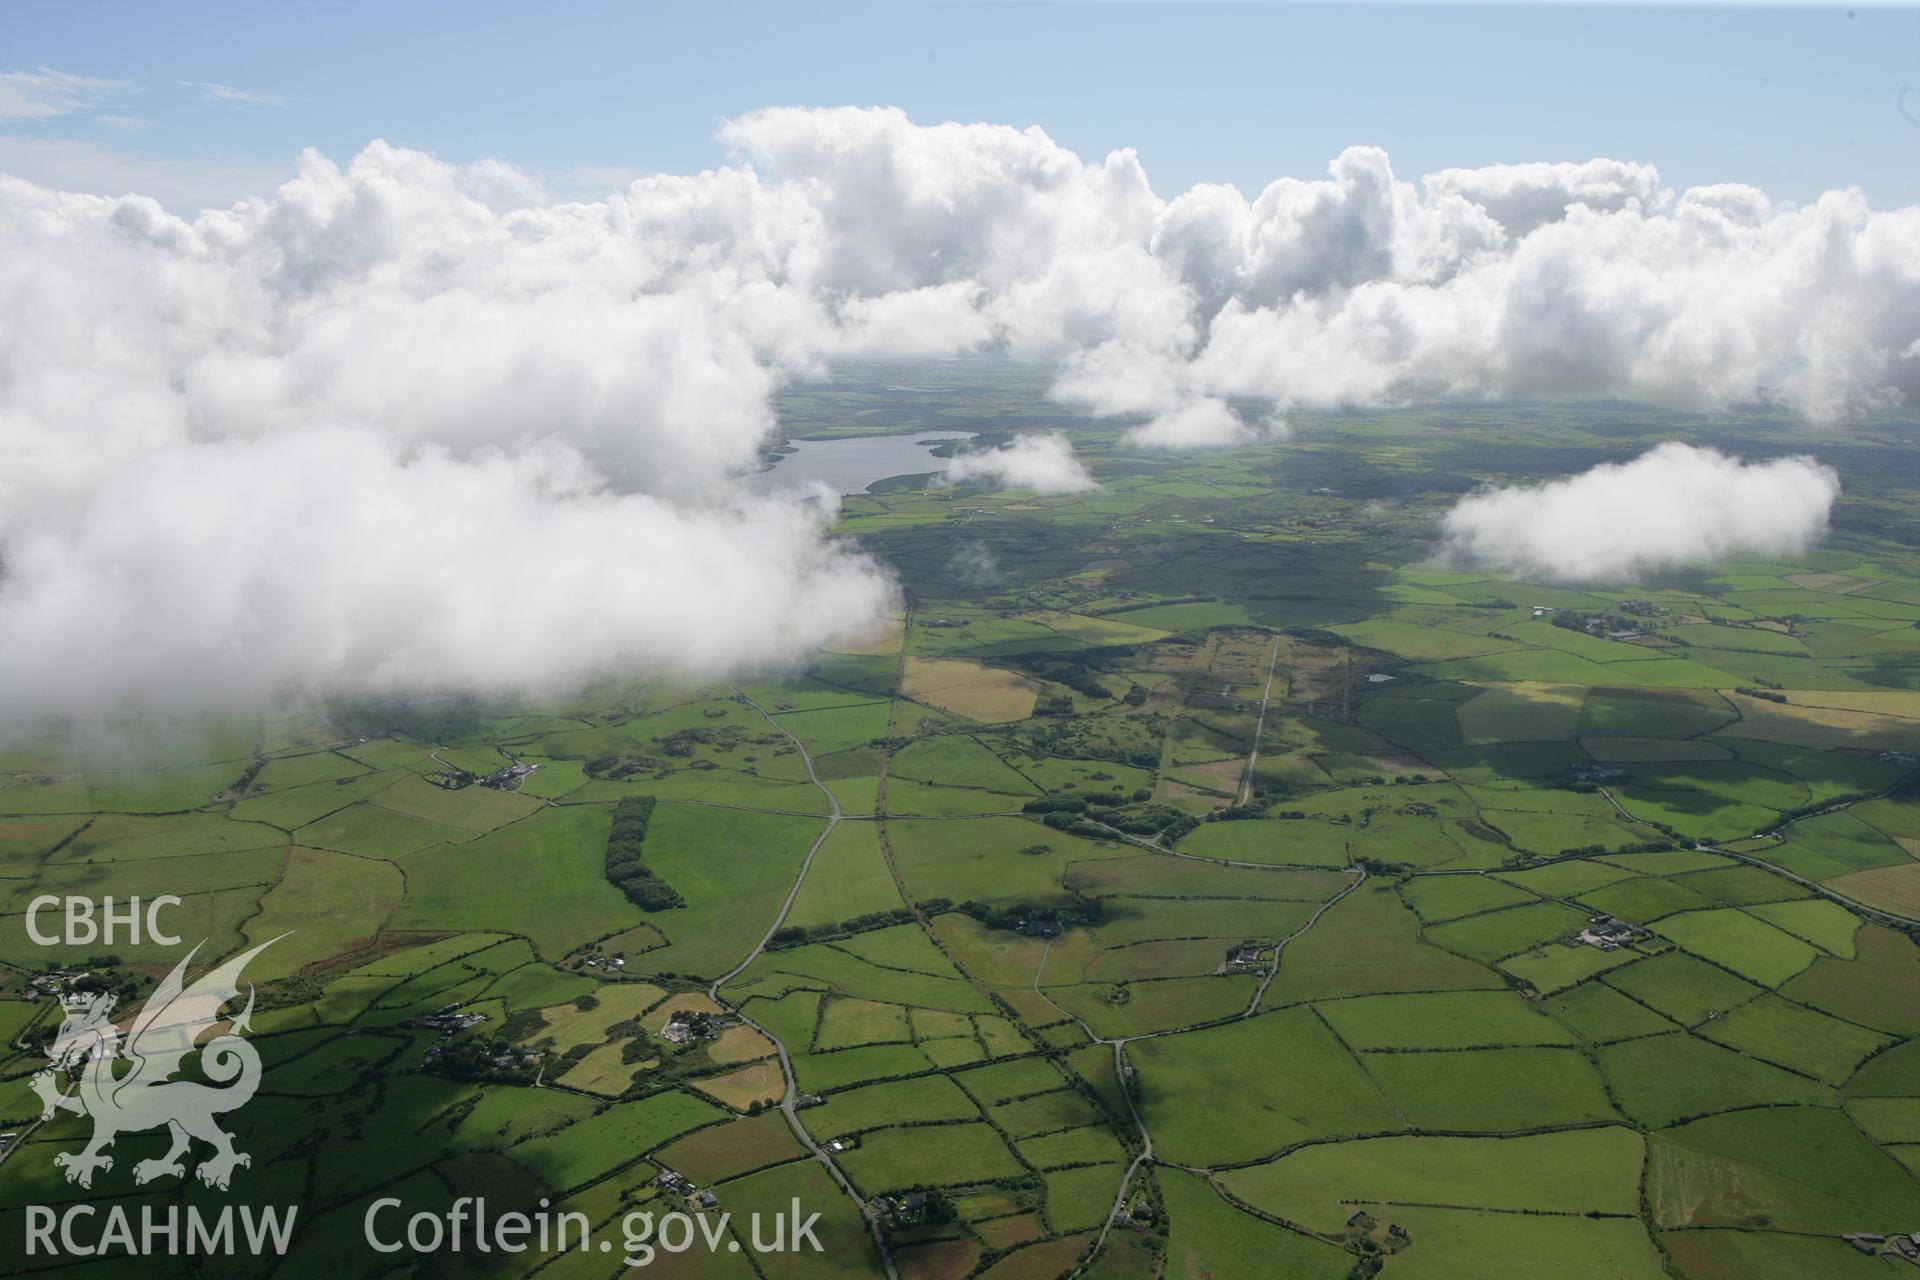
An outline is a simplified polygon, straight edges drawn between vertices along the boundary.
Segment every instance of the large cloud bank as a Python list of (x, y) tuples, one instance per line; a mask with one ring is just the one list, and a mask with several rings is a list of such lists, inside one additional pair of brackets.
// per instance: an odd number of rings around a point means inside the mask
[(1534, 579), (1600, 583), (1628, 582), (1647, 572), (1684, 565), (1709, 563), (1735, 555), (1790, 556), (1799, 554), (1824, 532), (1841, 484), (1833, 470), (1801, 455), (1752, 464), (1716, 451), (1669, 442), (1623, 464), (1602, 464), (1579, 475), (1535, 486), (1491, 489), (1465, 497), (1443, 519), (1443, 550), (1456, 561)]
[[(1141, 414), (1140, 445), (1187, 448), (1244, 443), (1258, 429), (1239, 413), (1429, 397), (1605, 395), (1711, 409), (1765, 396), (1823, 420), (1910, 396), (1920, 369), (1920, 210), (1874, 211), (1853, 191), (1792, 208), (1742, 186), (1668, 192), (1647, 166), (1606, 161), (1450, 170), (1413, 184), (1370, 147), (1342, 152), (1324, 178), (1281, 178), (1251, 198), (1222, 185), (1162, 197), (1129, 150), (1087, 164), (1036, 129), (910, 123), (899, 111), (775, 109), (725, 126), (735, 162), (705, 173), (648, 177), (595, 203), (558, 203), (504, 164), (457, 167), (376, 142), (343, 168), (313, 153), (274, 195), (183, 219), (145, 198), (76, 196), (0, 179), (0, 712), (41, 709), (81, 683), (103, 700), (218, 687), (238, 697), (288, 685), (352, 691), (416, 686), (542, 687), (694, 652), (707, 673), (796, 660), (822, 641), (866, 629), (890, 604), (884, 576), (828, 545), (820, 519), (738, 496), (772, 422), (769, 395), (841, 354), (995, 351), (1059, 360), (1058, 399), (1099, 414)], [(696, 582), (666, 567), (674, 549), (698, 546)], [(725, 622), (727, 643), (688, 646), (709, 619)], [(540, 584), (530, 552), (569, 562)]]
[(1043, 494), (1065, 494), (1092, 490), (1099, 486), (1086, 467), (1080, 462), (1064, 434), (1056, 432), (1026, 433), (998, 448), (960, 453), (949, 459), (941, 477), (948, 483), (983, 482), (1003, 487), (1024, 489)]

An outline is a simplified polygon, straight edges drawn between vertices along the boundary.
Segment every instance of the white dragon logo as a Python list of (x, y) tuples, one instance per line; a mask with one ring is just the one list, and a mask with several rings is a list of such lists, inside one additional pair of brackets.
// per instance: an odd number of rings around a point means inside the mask
[[(186, 986), (185, 975), (198, 946), (179, 962), (155, 990), (132, 1023), (123, 1049), (119, 1029), (110, 1018), (115, 998), (103, 993), (68, 1001), (66, 1018), (47, 1052), (52, 1064), (34, 1075), (31, 1085), (43, 1102), (42, 1121), (63, 1109), (92, 1118), (95, 1131), (84, 1150), (54, 1156), (69, 1181), (88, 1188), (96, 1170), (111, 1170), (113, 1158), (105, 1152), (118, 1135), (163, 1127), (171, 1131), (171, 1147), (163, 1157), (141, 1161), (133, 1167), (134, 1182), (142, 1185), (162, 1175), (185, 1176), (183, 1160), (195, 1138), (215, 1148), (196, 1173), (209, 1186), (226, 1189), (235, 1168), (251, 1165), (250, 1157), (234, 1149), (232, 1137), (215, 1123), (215, 1115), (239, 1109), (254, 1096), (263, 1069), (257, 1050), (241, 1036), (249, 1030), (255, 995), (249, 983), (246, 1007), (202, 1047), (195, 1042), (221, 1022), (220, 1009), (238, 996), (238, 979), (243, 967), (277, 938), (246, 951)], [(200, 1073), (220, 1087), (189, 1080), (169, 1079), (198, 1047)], [(78, 1070), (78, 1087), (71, 1093), (63, 1092), (66, 1077)], [(116, 1066), (131, 1062), (131, 1069), (117, 1073)]]

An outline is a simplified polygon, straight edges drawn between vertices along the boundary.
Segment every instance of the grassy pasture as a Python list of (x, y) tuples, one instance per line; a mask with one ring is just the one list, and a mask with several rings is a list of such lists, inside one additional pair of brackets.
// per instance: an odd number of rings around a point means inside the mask
[(1684, 887), (1721, 902), (1736, 906), (1803, 899), (1811, 896), (1811, 891), (1780, 876), (1753, 866), (1741, 865), (1677, 876), (1676, 881)]
[(1514, 742), (1571, 740), (1576, 732), (1586, 691), (1582, 686), (1538, 683), (1524, 680), (1509, 684), (1486, 686), (1478, 696), (1456, 707), (1464, 745), (1473, 746)]
[(1811, 967), (1780, 989), (1782, 994), (1851, 1021), (1899, 1035), (1920, 1035), (1920, 957), (1912, 941), (1879, 925), (1866, 924), (1856, 934), (1857, 957), (1851, 961), (1822, 956)]
[(1650, 1129), (1694, 1117), (1742, 1107), (1802, 1103), (1829, 1104), (1835, 1099), (1830, 1088), (1695, 1037), (1678, 1033), (1608, 1045), (1599, 1051), (1601, 1065), (1625, 1114)]
[(1121, 946), (1162, 938), (1227, 937), (1273, 938), (1292, 933), (1311, 916), (1318, 904), (1310, 901), (1232, 899), (1183, 899), (1112, 897), (1103, 899), (1106, 910), (1102, 922), (1090, 932), (1102, 946)]
[(984, 1105), (991, 1107), (1013, 1100), (1056, 1091), (1064, 1086), (1066, 1079), (1057, 1068), (1042, 1058), (1020, 1058), (973, 1069), (957, 1074), (954, 1078), (969, 1094)]
[(1661, 1233), (1660, 1241), (1684, 1275), (1702, 1280), (1800, 1280), (1812, 1276), (1874, 1276), (1884, 1273), (1884, 1263), (1860, 1255), (1837, 1236), (1821, 1237), (1742, 1229), (1693, 1229)]
[[(884, 825), (902, 877), (916, 898), (944, 897), (957, 901), (972, 899), (993, 903), (1066, 904), (1071, 900), (1060, 882), (1068, 866), (1075, 861), (1136, 854), (1117, 845), (1105, 845), (1062, 833), (1023, 818), (989, 817), (958, 821), (890, 820)], [(1043, 853), (1022, 852), (1032, 846), (1045, 846)]]
[(1260, 870), (1178, 860), (1155, 854), (1130, 852), (1120, 856), (1076, 863), (1067, 868), (1063, 883), (1076, 892), (1092, 897), (1112, 896), (1184, 898), (1205, 897), (1217, 898), (1322, 901), (1350, 883), (1348, 876), (1323, 871)]
[(1603, 951), (1578, 943), (1553, 942), (1499, 961), (1497, 967), (1543, 994), (1549, 994), (1578, 984), (1593, 976), (1631, 962), (1636, 957), (1631, 950)]
[(971, 788), (1013, 796), (1030, 796), (1038, 790), (1033, 784), (974, 738), (965, 735), (952, 734), (914, 742), (894, 755), (891, 766), (892, 775), (944, 787)]
[(1834, 1085), (1843, 1084), (1862, 1060), (1892, 1042), (1891, 1038), (1767, 994), (1699, 1028), (1703, 1037)]
[(622, 1102), (554, 1133), (524, 1141), (510, 1150), (516, 1163), (556, 1190), (569, 1190), (606, 1172), (695, 1128), (723, 1118), (724, 1111), (683, 1092), (668, 1092), (633, 1102)]
[(1670, 879), (1655, 877), (1635, 877), (1580, 894), (1579, 902), (1595, 911), (1613, 915), (1633, 923), (1646, 925), (1678, 912), (1711, 907), (1711, 899)]
[(950, 1186), (1019, 1175), (1023, 1168), (994, 1129), (982, 1121), (941, 1125), (937, 1133), (924, 1128), (883, 1128), (864, 1135), (858, 1148), (839, 1157), (843, 1167), (859, 1188), (869, 1195), (912, 1186)]
[(824, 1003), (813, 1046), (816, 1052), (876, 1043), (907, 1042), (913, 1038), (907, 1020), (907, 1011), (903, 1006), (850, 998), (831, 998)]
[(1659, 1280), (1667, 1275), (1661, 1256), (1638, 1221), (1620, 1218), (1596, 1219), (1562, 1216), (1531, 1216), (1470, 1210), (1399, 1206), (1387, 1211), (1390, 1219), (1404, 1228), (1416, 1243), (1391, 1263), (1395, 1280), (1452, 1280), (1457, 1277), (1512, 1276), (1579, 1276), (1599, 1280)]
[(462, 842), (473, 838), (470, 831), (427, 821), (385, 809), (366, 801), (338, 810), (293, 832), (295, 840), (303, 845), (371, 857), (397, 857), (437, 845)]
[(1367, 699), (1357, 716), (1360, 723), (1383, 737), (1412, 751), (1421, 752), (1459, 747), (1462, 743), (1462, 733), (1453, 700), (1417, 696), (1418, 692), (1435, 686), (1416, 686), (1402, 693)]
[(1157, 979), (1124, 983), (1086, 983), (1048, 988), (1047, 996), (1058, 1005), (1084, 1021), (1098, 1034), (1111, 1037), (1141, 1035), (1228, 1017), (1245, 1010), (1255, 991), (1255, 979), (1249, 974)]
[(255, 785), (273, 791), (285, 790), (317, 782), (330, 782), (362, 775), (369, 771), (366, 766), (336, 751), (304, 749), (275, 756), (267, 762), (255, 779)]
[(1317, 927), (1293, 941), (1282, 952), (1280, 970), (1268, 993), (1269, 1004), (1338, 996), (1413, 991), (1489, 988), (1505, 985), (1491, 970), (1419, 940), (1417, 916), (1402, 904), (1392, 885), (1372, 878), (1330, 907)]
[(1806, 969), (1820, 953), (1809, 944), (1743, 912), (1731, 909), (1688, 912), (1666, 917), (1655, 926), (1657, 933), (1669, 938), (1691, 952), (1763, 986), (1774, 987)]
[(1419, 1129), (1489, 1133), (1618, 1120), (1598, 1073), (1580, 1053), (1562, 1048), (1503, 1048), (1425, 1053), (1363, 1053), (1366, 1069), (1411, 1126)]
[(742, 1118), (696, 1130), (655, 1153), (654, 1158), (665, 1167), (683, 1173), (699, 1185), (709, 1185), (773, 1164), (799, 1158), (806, 1153), (793, 1136), (783, 1115), (774, 1110), (755, 1117)]
[(1734, 708), (1719, 694), (1709, 690), (1623, 688), (1602, 686), (1592, 689), (1584, 703), (1577, 731), (1584, 737), (1636, 738), (1671, 741), (1690, 739), (1712, 732), (1735, 718)]
[(1497, 873), (1499, 878), (1541, 896), (1556, 898), (1576, 898), (1629, 877), (1631, 873), (1614, 865), (1583, 859), (1573, 859), (1517, 872)]
[(1603, 1043), (1665, 1033), (1676, 1029), (1675, 1023), (1603, 983), (1587, 982), (1543, 1000), (1542, 1007), (1589, 1043)]
[[(1290, 1143), (1310, 1138), (1385, 1131), (1399, 1127), (1398, 1117), (1356, 1062), (1309, 1010), (1286, 1010), (1212, 1028), (1143, 1041), (1127, 1048), (1140, 1090), (1140, 1106), (1155, 1137), (1156, 1149), (1176, 1163), (1213, 1164), (1256, 1159)], [(1260, 1072), (1245, 1071), (1248, 1061), (1265, 1064)]]
[(1579, 932), (1586, 924), (1586, 916), (1581, 912), (1557, 903), (1539, 902), (1484, 915), (1475, 916), (1429, 928), (1425, 936), (1435, 944), (1479, 960), (1489, 962), (1530, 949), (1551, 940)]
[[(822, 1215), (815, 1228), (821, 1249), (816, 1253), (810, 1248), (774, 1255), (785, 1263), (777, 1274), (801, 1280), (846, 1276), (880, 1277), (884, 1275), (863, 1219), (818, 1162), (800, 1161), (775, 1166), (728, 1183), (722, 1188), (723, 1208), (742, 1220), (757, 1214), (765, 1221), (797, 1202)], [(707, 1254), (699, 1247), (679, 1258), (699, 1260), (698, 1266), (710, 1258), (740, 1256), (729, 1254)], [(703, 1268), (680, 1274), (710, 1276), (716, 1273)], [(657, 1265), (671, 1255), (660, 1253), (655, 1260)], [(739, 1278), (753, 1274), (750, 1266)]]
[(285, 845), (285, 833), (261, 824), (232, 820), (221, 814), (193, 813), (164, 816), (101, 815), (72, 837), (47, 862), (48, 868), (76, 863), (115, 863)]
[(1060, 1170), (1049, 1173), (1044, 1177), (1046, 1222), (1054, 1232), (1067, 1232), (1090, 1229), (1105, 1221), (1117, 1193), (1123, 1171), (1119, 1165), (1093, 1165)]
[(247, 921), (243, 933), (250, 944), (280, 939), (255, 961), (248, 972), (258, 982), (298, 973), (306, 965), (360, 949), (369, 944), (402, 899), (406, 888), (399, 869), (389, 862), (295, 847), (288, 850), (279, 881), (261, 900), (259, 913)]
[(1562, 1045), (1575, 1043), (1575, 1037), (1515, 993), (1501, 991), (1468, 991), (1369, 996), (1323, 1002), (1314, 1006), (1344, 1042), (1356, 1049), (1457, 1049), (1498, 1046)]
[(1758, 904), (1747, 908), (1748, 913), (1780, 929), (1815, 945), (1829, 955), (1849, 960), (1857, 955), (1856, 936), (1862, 924), (1861, 919), (1833, 902), (1823, 899), (1806, 899), (1797, 901)]
[(1240, 821), (1206, 823), (1179, 842), (1180, 852), (1230, 861), (1334, 867), (1347, 866), (1347, 831), (1326, 822), (1298, 821)]
[(773, 998), (796, 989), (821, 990), (897, 1006), (920, 1006), (959, 1012), (989, 1012), (991, 1007), (982, 995), (955, 972), (936, 975), (870, 962), (850, 952), (822, 943), (764, 953), (726, 989), (731, 997), (761, 996)]
[(1656, 1222), (1661, 1227), (1749, 1227), (1762, 1224), (1779, 1230), (1830, 1234), (1869, 1229), (1852, 1225), (1862, 1219), (1908, 1221), (1920, 1213), (1920, 1185), (1861, 1135), (1840, 1111), (1822, 1107), (1780, 1107), (1708, 1117), (1655, 1135), (1650, 1142), (1646, 1193)]
[(1404, 884), (1399, 892), (1424, 922), (1434, 923), (1534, 901), (1535, 895), (1514, 885), (1489, 877), (1473, 875), (1421, 876)]
[(1885, 1144), (1920, 1144), (1920, 1098), (1894, 1098), (1860, 1097), (1848, 1100), (1846, 1109), (1863, 1130), (1877, 1142)]
[(479, 834), (490, 831), (526, 816), (540, 807), (541, 802), (529, 796), (507, 793), (494, 788), (474, 786), (454, 790), (435, 785), (418, 776), (409, 775), (368, 799), (371, 805), (442, 826)]
[(1640, 1002), (1688, 1027), (1713, 1015), (1725, 1013), (1763, 993), (1759, 987), (1686, 953), (1669, 952), (1608, 973), (1600, 980)]
[(1613, 1126), (1507, 1138), (1390, 1137), (1308, 1146), (1272, 1162), (1223, 1174), (1222, 1185), (1237, 1197), (1266, 1212), (1323, 1233), (1339, 1234), (1355, 1204), (1366, 1204), (1376, 1216), (1392, 1217), (1394, 1202), (1450, 1204), (1564, 1214), (1605, 1213), (1630, 1217), (1637, 1213), (1643, 1139), (1625, 1128)]
[(1066, 1088), (999, 1105), (990, 1109), (990, 1116), (994, 1123), (1016, 1139), (1081, 1127), (1098, 1123), (1101, 1117), (1077, 1090)]
[(1166, 1275), (1179, 1277), (1283, 1276), (1290, 1280), (1341, 1280), (1350, 1274), (1351, 1255), (1333, 1245), (1247, 1214), (1227, 1202), (1205, 1181), (1192, 1174), (1164, 1168), (1156, 1173), (1170, 1220)]
[[(716, 976), (738, 962), (766, 930), (791, 887), (804, 852), (820, 834), (820, 823), (808, 818), (663, 803), (655, 810), (646, 843), (646, 862), (653, 871), (684, 896), (688, 906), (651, 914), (648, 921), (670, 938), (670, 945), (629, 959), (629, 970)], [(594, 875), (602, 874), (605, 836), (580, 853), (592, 860)], [(642, 914), (628, 906), (630, 918)]]
[(555, 958), (581, 943), (638, 922), (641, 915), (604, 877), (603, 866), (608, 817), (604, 809), (547, 808), (494, 834), (417, 853), (405, 860), (408, 894), (390, 922), (390, 928), (426, 930), (491, 929), (524, 933), (546, 955)]
[(1121, 1161), (1126, 1154), (1119, 1142), (1104, 1124), (1095, 1123), (1084, 1126), (1019, 1140), (1013, 1143), (1021, 1158), (1038, 1169), (1048, 1171), (1077, 1166)]
[(292, 832), (369, 798), (390, 786), (402, 775), (396, 771), (363, 774), (250, 796), (233, 805), (229, 813), (233, 819), (261, 823)]

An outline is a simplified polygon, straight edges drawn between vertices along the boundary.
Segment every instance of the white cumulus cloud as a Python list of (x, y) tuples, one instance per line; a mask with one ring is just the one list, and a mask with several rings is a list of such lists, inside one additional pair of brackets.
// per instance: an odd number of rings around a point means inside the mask
[[(1228, 405), (1218, 399), (1202, 398), (1156, 414), (1148, 423), (1127, 432), (1127, 438), (1139, 447), (1163, 450), (1186, 450), (1224, 448), (1252, 443), (1264, 434), (1248, 424)], [(1284, 426), (1276, 422), (1264, 433), (1279, 438), (1286, 434)]]
[(1467, 496), (1443, 520), (1443, 552), (1453, 560), (1527, 578), (1590, 583), (1629, 582), (1647, 572), (1689, 564), (1707, 564), (1738, 555), (1793, 556), (1823, 535), (1841, 483), (1833, 470), (1804, 455), (1750, 463), (1712, 449), (1667, 442), (1626, 463), (1600, 465), (1578, 475), (1533, 486), (1494, 488)]
[(982, 482), (1008, 488), (1027, 489), (1043, 494), (1062, 494), (1087, 491), (1100, 487), (1076, 455), (1065, 435), (1058, 432), (1026, 433), (997, 448), (956, 454), (948, 460), (941, 477), (947, 483)]
[[(1096, 415), (1135, 418), (1134, 444), (1188, 450), (1273, 438), (1287, 409), (1524, 396), (1609, 396), (1709, 411), (1765, 399), (1818, 422), (1901, 403), (1920, 391), (1920, 209), (1876, 210), (1855, 190), (1792, 206), (1735, 184), (1671, 192), (1648, 165), (1603, 159), (1452, 170), (1410, 181), (1375, 147), (1347, 149), (1320, 176), (1280, 176), (1251, 197), (1222, 184), (1159, 194), (1131, 149), (1084, 160), (1039, 130), (978, 123), (916, 124), (898, 110), (774, 108), (723, 126), (733, 162), (694, 174), (645, 174), (598, 199), (556, 198), (529, 176), (497, 161), (462, 167), (376, 141), (344, 165), (310, 152), (272, 194), (182, 217), (149, 196), (85, 195), (0, 176), (0, 633), (0, 710), (65, 686), (55, 640), (73, 627), (129, 644), (160, 596), (126, 588), (133, 564), (180, 602), (149, 658), (88, 658), (103, 699), (219, 684), (201, 678), (233, 635), (257, 638), (242, 683), (359, 688), (437, 676), (490, 688), (538, 687), (660, 661), (719, 606), (707, 585), (676, 578), (653, 550), (683, 528), (718, 541), (701, 565), (747, 584), (727, 622), (757, 634), (753, 645), (689, 645), (718, 676), (736, 664), (801, 660), (841, 611), (855, 630), (888, 608), (886, 584), (868, 563), (836, 551), (817, 519), (744, 504), (738, 489), (773, 427), (772, 394), (845, 356), (991, 353), (1057, 362), (1054, 397)], [(467, 495), (503, 485), (489, 539), (448, 537), (410, 549), (427, 578), (417, 608), (458, 609), (464, 625), (436, 636), (437, 662), (348, 587), (394, 512), (425, 529), (466, 529)], [(305, 537), (190, 480), (201, 470), (280, 496), (283, 509), (332, 529), (339, 560), (288, 559), (341, 604), (330, 648), (295, 641), (277, 588), (206, 597), (200, 578), (217, 559), (231, 581), (272, 583), (276, 540)], [(492, 638), (532, 627), (500, 547), (536, 546), (557, 557), (550, 526), (599, 539), (579, 552), (649, 605), (641, 612), (547, 598), (553, 643), (503, 651)], [(115, 192), (160, 179), (60, 139), (0, 138), (0, 164)], [(0, 114), (31, 120), (96, 104), (122, 87), (41, 70), (0, 75)], [(974, 477), (1050, 487), (1092, 483), (1064, 445), (1023, 442)], [(194, 521), (222, 516), (255, 558), (237, 562), (194, 551)], [(49, 565), (106, 596), (77, 612)], [(192, 505), (138, 492), (147, 475), (165, 474)], [(381, 507), (336, 492), (352, 478), (396, 499)], [(151, 540), (106, 535), (137, 516), (153, 525)], [(759, 591), (764, 572), (789, 575), (790, 593)]]

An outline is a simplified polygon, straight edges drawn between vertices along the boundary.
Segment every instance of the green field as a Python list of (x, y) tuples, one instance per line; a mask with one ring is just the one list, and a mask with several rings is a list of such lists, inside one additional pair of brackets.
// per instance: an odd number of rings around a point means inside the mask
[[(1288, 414), (1297, 435), (1215, 453), (1147, 452), (1046, 398), (1045, 372), (1010, 360), (997, 373), (855, 368), (781, 394), (782, 428), (814, 438), (954, 428), (994, 435), (1061, 419), (1103, 488), (1065, 496), (897, 481), (846, 499), (837, 520), (900, 586), (896, 621), (795, 667), (692, 688), (625, 675), (547, 699), (318, 700), (106, 745), (60, 726), (22, 726), (0, 756), (0, 1122), (13, 1133), (40, 1113), (28, 1084), (63, 1013), (31, 980), (63, 963), (134, 1008), (194, 942), (198, 965), (276, 938), (248, 972), (264, 1081), (233, 1130), (252, 1159), (234, 1193), (297, 1197), (330, 1235), (395, 1187), (435, 1204), (474, 1190), (615, 1218), (682, 1207), (654, 1178), (673, 1168), (738, 1214), (804, 1202), (836, 1244), (830, 1258), (660, 1260), (661, 1275), (879, 1277), (886, 1271), (856, 1198), (944, 1188), (952, 1217), (882, 1219), (879, 1235), (902, 1280), (1052, 1280), (1080, 1264), (1119, 1198), (1130, 1218), (1084, 1266), (1089, 1280), (1537, 1276), (1792, 1280), (1878, 1269), (1836, 1236), (1920, 1227), (1920, 808), (1908, 786), (1920, 733), (1920, 557), (1904, 505), (1920, 499), (1920, 465), (1895, 414), (1829, 428), (1817, 451), (1844, 479), (1828, 540), (1795, 557), (1653, 572), (1640, 582), (1528, 582), (1441, 561), (1432, 532), (1462, 492), (1515, 475), (1564, 476), (1672, 437), (1733, 448), (1714, 420), (1594, 403)], [(0, 1162), (0, 1232), (29, 1204), (206, 1202), (196, 1183), (153, 1197), (131, 1174), (159, 1137), (128, 1133), (95, 1193), (68, 1184), (50, 1158), (85, 1134), (62, 1116)], [(37, 895), (179, 895), (169, 919), (185, 941), (38, 946), (24, 928)], [(601, 1257), (536, 1251), (454, 1270), (606, 1280)], [(307, 1234), (278, 1274), (368, 1274), (364, 1260)], [(638, 893), (608, 850), (618, 803), (631, 854), (678, 903)], [(1812, 449), (1786, 418), (1756, 409), (1741, 429), (1774, 453)], [(1602, 913), (1647, 931), (1612, 950), (1572, 940)], [(265, 1274), (231, 1258), (206, 1275)]]

